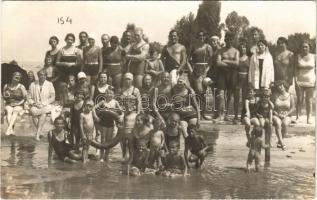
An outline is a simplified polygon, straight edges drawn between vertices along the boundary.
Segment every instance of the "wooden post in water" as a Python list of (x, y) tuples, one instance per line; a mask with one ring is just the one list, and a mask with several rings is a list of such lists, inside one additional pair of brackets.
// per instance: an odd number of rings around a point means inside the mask
[(268, 126), (265, 130), (265, 144), (269, 146), (269, 147), (265, 149), (265, 163), (269, 163), (270, 161), (270, 154), (271, 142), (272, 126), (271, 124), (268, 124)]

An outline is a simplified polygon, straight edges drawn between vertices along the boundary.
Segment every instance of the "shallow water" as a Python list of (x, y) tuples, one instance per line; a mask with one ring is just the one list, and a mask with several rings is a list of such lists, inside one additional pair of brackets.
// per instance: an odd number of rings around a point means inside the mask
[[(30, 137), (2, 137), (1, 154), (1, 198), (130, 198), (189, 198), (193, 199), (200, 198), (206, 199), (215, 198), (275, 198), (310, 199), (314, 197), (314, 191), (315, 187), (313, 174), (315, 169), (315, 137), (310, 131), (295, 135), (290, 131), (291, 137), (286, 138), (285, 141), (288, 147), (286, 151), (275, 148), (271, 149), (271, 160), (270, 167), (262, 167), (262, 172), (248, 174), (244, 171), (248, 149), (245, 145), (245, 137), (242, 126), (209, 125), (203, 124), (201, 134), (205, 137), (207, 144), (213, 144), (213, 150), (207, 157), (201, 170), (190, 169), (190, 176), (169, 178), (151, 175), (143, 175), (139, 177), (129, 177), (121, 174), (121, 151), (118, 144), (111, 154), (112, 161), (108, 164), (91, 161), (85, 165), (79, 163), (72, 165), (61, 162), (56, 159), (49, 166), (47, 160), (47, 143), (44, 138), (42, 142), (36, 142)], [(276, 139), (274, 135), (271, 140), (274, 147), (276, 144)], [(264, 150), (262, 154), (264, 160)]]

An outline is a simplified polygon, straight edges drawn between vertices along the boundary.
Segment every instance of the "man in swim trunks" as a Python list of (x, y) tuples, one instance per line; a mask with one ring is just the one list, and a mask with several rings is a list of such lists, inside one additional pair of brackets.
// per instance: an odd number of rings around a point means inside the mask
[(179, 41), (178, 34), (176, 30), (171, 30), (169, 34), (169, 41), (167, 45), (163, 48), (161, 55), (161, 59), (167, 72), (171, 73), (172, 70), (176, 70), (176, 74), (181, 74), (186, 66), (187, 60), (186, 48), (177, 41)]
[[(239, 65), (239, 51), (233, 47), (234, 35), (233, 33), (228, 32), (225, 37), (226, 47), (222, 48), (219, 53), (217, 57), (217, 70), (218, 74), (217, 83), (217, 97), (219, 98), (217, 101), (218, 104), (217, 109), (218, 114), (217, 115), (217, 120), (221, 120), (223, 115), (224, 109), (224, 102), (225, 106), (226, 113), (225, 120), (227, 120), (229, 106), (230, 102), (234, 89), (237, 84), (238, 72), (237, 70)], [(225, 102), (225, 90), (227, 90), (227, 101)]]

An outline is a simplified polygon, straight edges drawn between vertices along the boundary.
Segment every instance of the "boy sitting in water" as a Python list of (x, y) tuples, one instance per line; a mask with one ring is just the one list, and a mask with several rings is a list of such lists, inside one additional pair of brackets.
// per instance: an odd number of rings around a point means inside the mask
[(175, 141), (171, 141), (168, 145), (169, 149), (169, 152), (166, 157), (165, 162), (165, 170), (163, 173), (164, 176), (187, 175), (187, 166), (184, 157), (179, 154), (180, 145), (179, 142)]
[[(185, 149), (184, 153), (185, 159), (187, 166), (189, 166), (188, 160), (190, 162), (195, 162), (195, 167), (198, 168), (203, 164), (204, 160), (207, 155), (209, 150), (211, 150), (212, 146), (207, 146), (202, 136), (201, 135), (197, 135), (197, 129), (195, 125), (190, 125), (188, 128), (188, 136), (185, 140)], [(191, 153), (190, 157), (188, 157), (188, 152), (190, 149)]]
[(92, 100), (88, 99), (86, 99), (84, 103), (84, 106), (83, 111), (80, 115), (80, 128), (81, 136), (83, 144), (82, 157), (83, 155), (83, 163), (86, 163), (88, 160), (88, 150), (89, 152), (90, 141), (94, 138), (96, 131), (95, 132), (94, 117), (97, 121), (101, 121), (100, 120), (97, 116), (94, 109), (94, 104)]
[[(148, 149), (147, 150), (147, 145), (146, 141), (142, 140), (139, 140), (136, 145), (137, 146), (136, 149), (131, 156), (133, 157), (131, 158), (127, 168), (128, 172), (128, 174), (130, 174), (133, 176), (139, 176), (141, 172), (144, 172), (148, 164), (149, 155), (150, 153)], [(130, 167), (131, 165), (131, 169)]]
[(252, 162), (254, 159), (255, 161), (255, 168), (258, 173), (259, 169), (261, 156), (261, 149), (264, 148), (269, 148), (269, 145), (265, 145), (265, 144), (262, 139), (262, 135), (263, 129), (260, 127), (255, 127), (252, 132), (249, 144), (250, 144), (249, 148), (249, 152), (247, 160), (247, 172), (250, 173), (251, 169), (250, 170)]
[[(160, 128), (161, 125), (160, 120), (155, 120), (154, 123), (154, 128), (150, 133), (150, 150), (149, 165), (153, 168), (159, 168), (162, 166), (162, 162), (161, 157), (164, 156), (165, 152), (164, 150), (168, 151), (167, 150), (165, 147), (165, 140), (164, 133)], [(154, 167), (154, 165), (156, 162), (156, 167)]]

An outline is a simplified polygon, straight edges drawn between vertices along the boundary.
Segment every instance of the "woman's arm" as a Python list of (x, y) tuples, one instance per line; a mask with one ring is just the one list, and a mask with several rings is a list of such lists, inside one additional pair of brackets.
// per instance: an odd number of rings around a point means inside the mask
[(223, 62), (230, 65), (234, 66), (236, 69), (239, 65), (239, 51), (236, 51), (235, 58), (234, 60), (230, 60), (226, 59), (227, 60), (222, 60), (222, 62)]
[(60, 50), (57, 54), (56, 65), (62, 67), (69, 67), (70, 65), (70, 64), (66, 62), (62, 62), (60, 61), (62, 56), (62, 50)]
[(250, 114), (249, 104), (249, 100), (247, 99), (246, 98), (245, 103), (246, 115), (249, 119), (251, 117)]
[(289, 93), (290, 97), (290, 110), (284, 115), (287, 116), (291, 116), (291, 115), (295, 110), (296, 109), (295, 106), (295, 102), (293, 96), (290, 94)]

